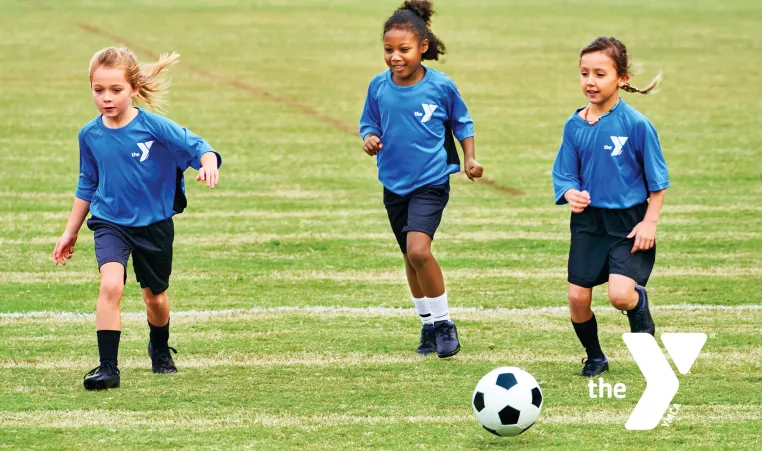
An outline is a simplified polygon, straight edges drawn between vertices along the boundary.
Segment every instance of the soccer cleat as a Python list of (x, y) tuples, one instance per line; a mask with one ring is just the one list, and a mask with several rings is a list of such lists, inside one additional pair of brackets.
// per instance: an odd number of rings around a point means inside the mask
[[(651, 316), (648, 304), (648, 299), (646, 291), (644, 287), (636, 285), (635, 289), (639, 294), (639, 303), (634, 309), (626, 312), (632, 333), (647, 333), (653, 336), (655, 335), (655, 326)], [(643, 301), (641, 306), (640, 299), (644, 300)]]
[(448, 358), (457, 354), (461, 349), (455, 324), (451, 321), (444, 320), (446, 321), (439, 321), (434, 323), (436, 344), (436, 350), (439, 358)]
[(590, 378), (598, 375), (609, 370), (608, 360), (605, 356), (603, 358), (589, 359), (581, 359), (584, 364), (583, 370), (578, 374), (581, 376)]
[(148, 354), (152, 361), (152, 372), (159, 374), (177, 373), (178, 371), (175, 365), (170, 352), (171, 351), (177, 354), (177, 349), (170, 347), (163, 349), (154, 349), (151, 341), (148, 342)]
[(84, 388), (88, 390), (103, 390), (111, 388), (118, 388), (120, 385), (120, 372), (115, 363), (110, 362), (102, 362), (100, 366), (93, 369), (86, 374), (83, 380)]
[(437, 347), (435, 333), (435, 328), (433, 324), (426, 324), (422, 326), (419, 346), (417, 350), (417, 354), (426, 355), (437, 351)]

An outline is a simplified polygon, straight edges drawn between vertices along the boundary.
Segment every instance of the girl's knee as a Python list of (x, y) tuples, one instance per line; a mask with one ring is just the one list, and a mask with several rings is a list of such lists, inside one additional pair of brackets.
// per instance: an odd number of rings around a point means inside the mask
[(431, 251), (428, 246), (416, 245), (412, 246), (408, 245), (408, 249), (407, 258), (410, 263), (413, 267), (419, 268), (425, 266), (432, 257)]
[(150, 290), (146, 293), (144, 290), (143, 295), (143, 300), (147, 308), (154, 308), (159, 307), (164, 304), (166, 295), (164, 294), (167, 292), (163, 292), (157, 295), (153, 294)]
[(112, 279), (114, 278), (108, 279), (104, 278), (101, 282), (100, 291), (101, 298), (111, 302), (119, 302), (122, 296), (124, 288), (124, 284), (122, 280)]
[(635, 297), (636, 293), (634, 289), (629, 287), (624, 287), (610, 286), (608, 296), (612, 306), (619, 310), (627, 310), (632, 308), (632, 303), (637, 300)]
[(591, 289), (585, 288), (580, 287), (570, 286), (568, 296), (569, 303), (572, 308), (588, 308), (591, 304)]

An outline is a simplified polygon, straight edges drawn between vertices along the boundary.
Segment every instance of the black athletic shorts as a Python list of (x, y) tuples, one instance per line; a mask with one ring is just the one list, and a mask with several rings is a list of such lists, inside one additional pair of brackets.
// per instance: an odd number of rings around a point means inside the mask
[(590, 288), (607, 282), (610, 274), (619, 274), (635, 280), (640, 286), (645, 286), (651, 274), (655, 262), (656, 246), (648, 250), (631, 253), (635, 238), (626, 238), (635, 226), (644, 219), (649, 203), (644, 203), (625, 209), (606, 209), (587, 206), (581, 214), (571, 213), (571, 244), (568, 263), (568, 282), (582, 287)]
[(99, 269), (105, 263), (116, 262), (121, 263), (125, 268), (124, 280), (126, 284), (126, 267), (131, 252), (133, 257), (133, 263), (136, 279), (140, 284), (141, 288), (150, 288), (153, 294), (157, 295), (167, 290), (172, 267), (174, 227), (172, 218), (141, 227), (131, 227), (123, 226), (92, 216), (87, 222), (87, 226), (94, 232), (95, 251)]
[(442, 185), (425, 186), (417, 189), (405, 196), (400, 196), (384, 188), (384, 202), (392, 229), (402, 253), (407, 254), (406, 246), (407, 232), (413, 231), (427, 233), (432, 239), (441, 221), (443, 211), (449, 201), (449, 182)]

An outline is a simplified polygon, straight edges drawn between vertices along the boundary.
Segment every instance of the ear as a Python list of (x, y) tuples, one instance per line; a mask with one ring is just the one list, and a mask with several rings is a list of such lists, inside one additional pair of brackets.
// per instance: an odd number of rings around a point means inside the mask
[(140, 84), (138, 84), (133, 90), (131, 94), (131, 97), (135, 98), (139, 93)]
[(626, 75), (620, 76), (618, 86), (620, 88), (629, 82), (630, 77), (628, 74), (624, 74)]
[(421, 43), (420, 46), (420, 50), (422, 54), (427, 52), (426, 51), (428, 50), (429, 46), (429, 41), (428, 39), (424, 39)]

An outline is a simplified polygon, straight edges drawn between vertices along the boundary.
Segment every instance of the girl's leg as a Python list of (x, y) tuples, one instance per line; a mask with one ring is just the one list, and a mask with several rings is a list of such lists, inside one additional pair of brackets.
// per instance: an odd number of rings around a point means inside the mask
[(568, 292), (568, 296), (572, 323), (576, 334), (586, 351), (587, 355), (587, 361), (580, 375), (587, 377), (594, 377), (608, 370), (608, 363), (606, 358), (601, 349), (598, 337), (597, 321), (591, 309), (592, 295), (592, 288), (586, 288), (570, 283)]
[(158, 294), (154, 294), (150, 288), (147, 287), (142, 289), (143, 300), (146, 306), (147, 317), (150, 330), (148, 352), (152, 360), (152, 369), (154, 373), (173, 373), (178, 372), (170, 353), (170, 349), (168, 345), (170, 312), (170, 303), (166, 290)]
[(421, 287), (419, 282), (417, 273), (415, 269), (409, 259), (407, 254), (403, 254), (405, 265), (406, 275), (408, 283), (412, 296), (417, 299), (421, 299), (426, 297), (426, 296)]
[(418, 282), (421, 289), (427, 298), (437, 298), (445, 294), (444, 280), (440, 266), (431, 253), (431, 238), (426, 233), (418, 232), (407, 232), (407, 254), (406, 261), (409, 261), (417, 276)]
[(638, 293), (635, 289), (636, 285), (636, 281), (628, 277), (617, 274), (609, 274), (608, 295), (612, 306), (621, 311), (628, 311), (633, 309), (637, 306), (639, 299)]
[(618, 274), (610, 274), (609, 279), (609, 298), (612, 305), (619, 310), (626, 312), (629, 321), (631, 332), (636, 333), (648, 333), (655, 336), (655, 326), (650, 313), (647, 294), (644, 287), (637, 285), (636, 281), (628, 277)]
[(98, 301), (96, 308), (96, 329), (100, 330), (121, 331), (120, 310), (120, 302), (124, 288), (125, 267), (121, 263), (115, 262), (104, 263), (100, 268), (101, 276), (101, 283)]
[(460, 345), (457, 334), (457, 329), (450, 319), (448, 305), (441, 268), (431, 253), (431, 239), (428, 234), (421, 232), (407, 232), (407, 259), (416, 273), (419, 285), (422, 291), (428, 299), (428, 303), (431, 314), (431, 318), (434, 323), (437, 354), (441, 359), (453, 356), (460, 351)]
[(594, 316), (591, 309), (592, 295), (592, 288), (587, 288), (569, 283), (568, 297), (570, 308), (571, 318), (574, 323), (583, 323), (589, 321)]
[(143, 288), (142, 291), (143, 299), (146, 306), (147, 317), (149, 324), (159, 327), (161, 327), (167, 324), (169, 320), (170, 308), (170, 303), (166, 290), (158, 295), (154, 295), (150, 288)]
[(425, 355), (436, 352), (436, 342), (433, 317), (430, 310), (429, 301), (419, 284), (418, 277), (415, 269), (412, 265), (406, 254), (403, 254), (404, 258), (407, 279), (415, 309), (422, 323), (421, 333), (419, 345), (417, 349), (418, 354)]
[(101, 278), (101, 283), (99, 296), (96, 307), (96, 325), (99, 355), (100, 359), (100, 366), (87, 374), (84, 380), (84, 387), (89, 390), (99, 390), (119, 387), (120, 383), (119, 372), (117, 368), (118, 358), (118, 351), (121, 333), (120, 310), (120, 302), (124, 287), (125, 268), (120, 262), (108, 262), (100, 266)]

